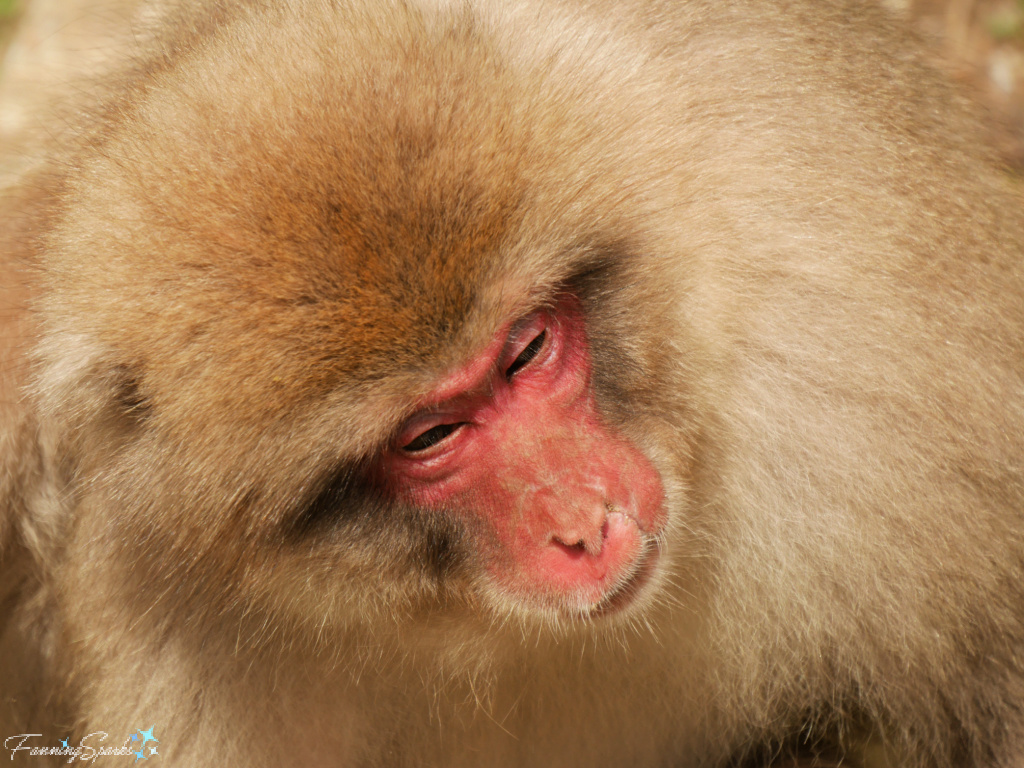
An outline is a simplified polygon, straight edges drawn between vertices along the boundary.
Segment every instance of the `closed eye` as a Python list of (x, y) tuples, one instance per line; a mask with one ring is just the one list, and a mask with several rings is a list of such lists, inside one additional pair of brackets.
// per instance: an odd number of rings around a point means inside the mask
[(507, 369), (505, 373), (506, 379), (510, 381), (516, 373), (534, 359), (543, 346), (546, 336), (546, 330), (542, 330), (522, 351), (515, 359)]
[(460, 422), (448, 424), (440, 424), (429, 429), (419, 435), (403, 447), (401, 450), (412, 453), (423, 451), (443, 441), (461, 427), (466, 422)]

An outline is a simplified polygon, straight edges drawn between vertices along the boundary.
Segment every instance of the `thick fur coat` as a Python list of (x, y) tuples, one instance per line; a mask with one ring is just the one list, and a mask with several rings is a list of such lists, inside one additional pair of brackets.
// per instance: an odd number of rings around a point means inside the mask
[[(681, 766), (844, 757), (855, 765), (1020, 768), (1024, 755), (1024, 208), (1020, 187), (978, 144), (974, 111), (884, 13), (865, 3), (725, 1), (225, 0), (148, 6), (118, 55), (53, 108), (63, 127), (4, 193), (0, 351), (0, 671), (5, 672), (0, 737), (32, 733), (31, 747), (108, 732), (107, 746), (155, 723), (161, 758), (176, 766)], [(493, 588), (477, 564), (475, 532), (371, 493), (362, 470), (438, 377), (488, 343), (500, 326), (570, 289), (584, 307), (601, 416), (642, 451), (663, 477), (668, 518), (658, 573), (631, 609), (609, 617), (564, 617), (535, 611)]]

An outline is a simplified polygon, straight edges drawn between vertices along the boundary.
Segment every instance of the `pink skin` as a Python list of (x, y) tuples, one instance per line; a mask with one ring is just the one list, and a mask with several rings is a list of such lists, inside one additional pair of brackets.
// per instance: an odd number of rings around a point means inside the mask
[[(386, 470), (405, 499), (424, 509), (443, 509), (484, 520), (489, 531), (482, 553), (490, 575), (503, 590), (517, 598), (572, 610), (599, 607), (641, 574), (650, 549), (646, 544), (665, 524), (664, 493), (660, 477), (650, 462), (632, 443), (612, 432), (598, 417), (592, 390), (590, 360), (584, 322), (577, 300), (567, 296), (550, 311), (537, 312), (499, 336), (480, 356), (445, 378), (425, 401), (423, 410), (406, 422), (386, 459)], [(407, 445), (435, 426), (461, 424), (445, 438), (422, 450), (408, 450)], [(505, 372), (541, 332), (546, 333), (542, 348), (509, 379)]]

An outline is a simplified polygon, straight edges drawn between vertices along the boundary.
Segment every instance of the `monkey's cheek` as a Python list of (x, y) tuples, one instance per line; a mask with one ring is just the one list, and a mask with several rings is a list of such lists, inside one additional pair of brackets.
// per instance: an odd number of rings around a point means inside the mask
[(569, 547), (554, 539), (540, 546), (523, 541), (509, 560), (518, 564), (515, 568), (497, 566), (491, 569), (492, 576), (504, 593), (523, 603), (573, 615), (604, 615), (616, 612), (631, 604), (642, 591), (656, 568), (659, 552), (653, 538), (644, 534), (635, 520), (624, 513), (614, 512), (607, 515), (599, 547)]

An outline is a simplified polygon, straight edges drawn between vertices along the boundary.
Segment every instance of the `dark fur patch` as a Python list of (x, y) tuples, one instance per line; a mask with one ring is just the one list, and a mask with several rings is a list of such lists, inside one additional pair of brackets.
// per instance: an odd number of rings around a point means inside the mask
[(577, 269), (567, 282), (567, 289), (581, 300), (587, 320), (588, 337), (593, 364), (593, 384), (600, 404), (606, 409), (612, 404), (632, 403), (635, 399), (637, 389), (642, 387), (643, 368), (622, 341), (637, 337), (631, 324), (633, 320), (631, 312), (614, 310), (622, 301), (623, 292), (628, 283), (628, 271), (636, 256), (626, 240), (596, 237), (589, 244), (579, 249), (581, 256)]
[(427, 513), (415, 510), (406, 510), (403, 521), (409, 549), (409, 564), (426, 577), (440, 584), (452, 576), (454, 572), (460, 568), (466, 558), (465, 548), (461, 545), (463, 532), (449, 517), (435, 512)]
[(288, 527), (289, 538), (303, 539), (334, 528), (342, 521), (349, 521), (367, 507), (367, 494), (370, 489), (362, 477), (363, 473), (357, 464), (347, 463), (336, 468), (317, 486), (313, 495), (290, 520)]
[(141, 426), (151, 418), (153, 407), (151, 402), (143, 392), (141, 375), (133, 367), (126, 365), (118, 365), (114, 371), (114, 402), (119, 414), (125, 417), (135, 426)]
[(287, 538), (296, 543), (314, 539), (331, 540), (352, 548), (365, 550), (373, 558), (376, 551), (380, 564), (389, 563), (409, 573), (419, 573), (422, 577), (439, 584), (462, 564), (465, 558), (460, 527), (448, 516), (411, 508), (389, 497), (386, 491), (370, 481), (365, 465), (352, 463), (339, 466), (328, 475), (310, 498), (287, 523)]

